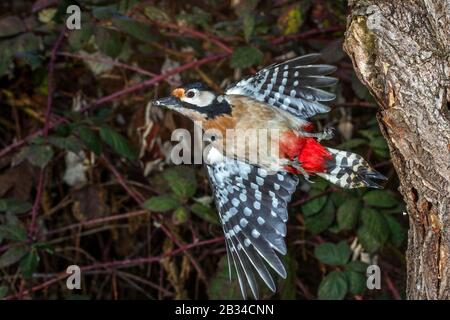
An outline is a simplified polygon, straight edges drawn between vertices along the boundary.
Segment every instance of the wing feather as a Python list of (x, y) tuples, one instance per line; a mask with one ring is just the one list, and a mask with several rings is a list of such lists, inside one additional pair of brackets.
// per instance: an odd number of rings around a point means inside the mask
[(334, 86), (338, 79), (328, 76), (336, 70), (335, 66), (323, 64), (312, 64), (320, 58), (320, 54), (314, 53), (289, 60), (279, 64), (275, 64), (261, 70), (254, 75), (240, 81), (230, 87), (226, 91), (227, 95), (235, 94), (248, 96), (260, 101), (265, 102), (274, 107), (282, 109), (294, 115), (303, 119), (309, 118), (318, 113), (323, 113), (327, 112), (331, 109), (320, 102), (328, 102), (336, 98), (334, 94), (319, 88)]
[(207, 164), (208, 177), (212, 186), (215, 201), (226, 239), (227, 251), (237, 273), (242, 295), (247, 298), (248, 287), (255, 298), (259, 295), (255, 271), (271, 290), (275, 292), (275, 284), (266, 264), (282, 277), (286, 278), (286, 270), (278, 254), (286, 255), (286, 246), (284, 240), (286, 233), (287, 205), (298, 183), (298, 177), (285, 172), (273, 174), (269, 174), (264, 169), (233, 159), (223, 157), (213, 163)]

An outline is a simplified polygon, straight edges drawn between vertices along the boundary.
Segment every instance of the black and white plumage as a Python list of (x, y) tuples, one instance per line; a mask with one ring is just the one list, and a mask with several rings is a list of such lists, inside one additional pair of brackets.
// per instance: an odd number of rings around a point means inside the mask
[(228, 254), (229, 266), (234, 265), (243, 297), (253, 296), (258, 297), (257, 277), (261, 278), (271, 290), (276, 291), (271, 269), (284, 279), (287, 274), (279, 255), (286, 255), (285, 235), (288, 216), (287, 206), (298, 183), (298, 173), (308, 177), (309, 173), (318, 175), (339, 186), (347, 188), (366, 187), (379, 187), (370, 179), (384, 179), (382, 175), (372, 169), (360, 155), (324, 147), (316, 141), (329, 136), (323, 133), (313, 133), (307, 119), (319, 113), (329, 112), (330, 108), (323, 104), (334, 99), (335, 95), (322, 89), (336, 84), (338, 79), (328, 76), (337, 69), (333, 66), (313, 63), (319, 59), (320, 54), (310, 54), (267, 67), (228, 88), (223, 96), (198, 83), (174, 89), (172, 95), (155, 101), (155, 105), (167, 107), (201, 123), (203, 127), (217, 129), (225, 134), (228, 129), (258, 129), (276, 128), (282, 133), (279, 143), (283, 148), (277, 156), (283, 165), (277, 166), (274, 174), (268, 171), (267, 161), (252, 162), (248, 159), (234, 156), (225, 156), (214, 147), (209, 150), (206, 167), (223, 230)]
[(369, 164), (359, 155), (351, 152), (343, 151), (331, 148), (326, 149), (333, 155), (332, 159), (327, 164), (328, 168), (327, 172), (316, 174), (336, 185), (342, 188), (350, 189), (355, 188), (362, 187), (381, 188), (381, 186), (371, 180), (374, 179), (378, 179), (385, 180), (384, 176), (371, 168)]
[(327, 76), (335, 71), (336, 67), (330, 65), (318, 64), (312, 64), (320, 58), (320, 54), (314, 53), (299, 57), (277, 64), (267, 67), (259, 71), (254, 75), (240, 81), (230, 87), (226, 90), (226, 94), (239, 94), (252, 97), (259, 101), (265, 102), (272, 106), (282, 109), (302, 119), (307, 119), (318, 113), (326, 113), (331, 109), (320, 102), (327, 102), (334, 99), (335, 95), (319, 88), (334, 86), (337, 82), (336, 78)]
[(209, 164), (207, 164), (208, 175), (213, 191), (216, 205), (225, 236), (229, 265), (234, 265), (243, 297), (248, 295), (248, 286), (255, 299), (259, 296), (255, 274), (258, 274), (268, 287), (275, 292), (275, 283), (266, 265), (271, 267), (282, 278), (286, 278), (286, 271), (283, 264), (277, 254), (285, 255), (287, 250), (284, 240), (286, 233), (286, 222), (288, 218), (287, 206), (298, 183), (298, 177), (286, 172), (269, 174), (265, 169), (236, 160), (224, 157), (215, 149), (211, 149), (208, 155)]

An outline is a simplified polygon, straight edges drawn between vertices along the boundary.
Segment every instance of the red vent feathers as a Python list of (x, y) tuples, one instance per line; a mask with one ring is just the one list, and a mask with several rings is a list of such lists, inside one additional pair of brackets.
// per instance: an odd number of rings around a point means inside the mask
[[(305, 171), (310, 172), (325, 172), (325, 165), (327, 161), (332, 159), (331, 153), (323, 146), (313, 138), (307, 138), (299, 136), (294, 131), (287, 131), (281, 137), (280, 146), (280, 157), (292, 160), (297, 157)], [(298, 174), (299, 172), (294, 168), (289, 166), (285, 169), (290, 172)]]

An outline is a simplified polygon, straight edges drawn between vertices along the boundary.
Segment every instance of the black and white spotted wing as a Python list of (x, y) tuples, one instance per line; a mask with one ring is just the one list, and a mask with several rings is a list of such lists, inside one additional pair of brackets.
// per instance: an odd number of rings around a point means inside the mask
[(216, 205), (225, 236), (229, 265), (233, 264), (236, 270), (240, 287), (245, 299), (248, 295), (248, 287), (255, 298), (258, 298), (257, 274), (271, 290), (275, 292), (275, 284), (266, 264), (282, 277), (286, 278), (286, 271), (283, 264), (277, 254), (286, 255), (286, 246), (284, 240), (286, 234), (287, 206), (298, 183), (298, 177), (285, 172), (273, 174), (269, 174), (264, 169), (236, 160), (223, 157), (223, 160), (207, 165), (208, 176), (213, 190)]
[(259, 71), (254, 75), (240, 81), (226, 89), (226, 94), (236, 94), (249, 96), (273, 106), (284, 110), (303, 119), (309, 118), (318, 113), (324, 113), (330, 111), (329, 107), (321, 103), (333, 100), (336, 95), (319, 88), (333, 86), (338, 82), (336, 78), (327, 76), (335, 71), (336, 67), (329, 65), (313, 63), (319, 59), (320, 55), (316, 53), (306, 55), (292, 59), (282, 63), (270, 66)]

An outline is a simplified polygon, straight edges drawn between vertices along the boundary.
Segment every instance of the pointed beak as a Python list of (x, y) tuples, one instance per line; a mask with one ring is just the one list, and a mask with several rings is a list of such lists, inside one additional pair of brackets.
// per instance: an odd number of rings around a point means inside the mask
[(153, 105), (165, 107), (171, 108), (169, 107), (182, 107), (181, 102), (179, 98), (172, 96), (167, 97), (163, 98), (153, 101)]

